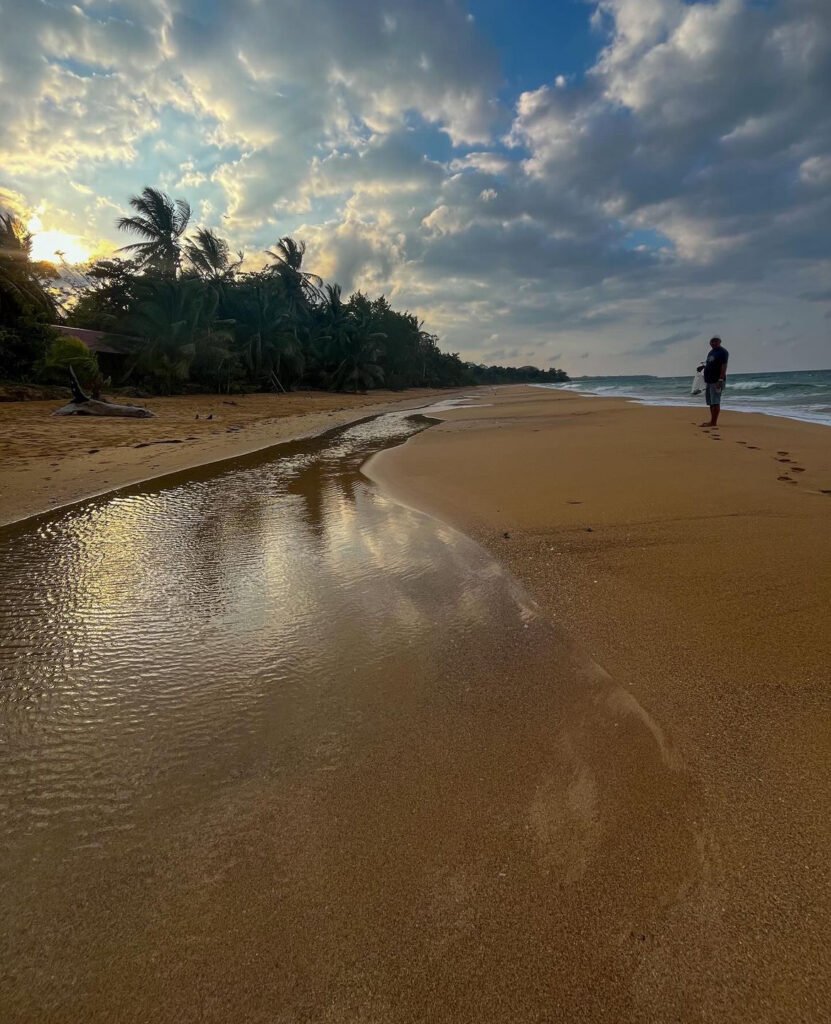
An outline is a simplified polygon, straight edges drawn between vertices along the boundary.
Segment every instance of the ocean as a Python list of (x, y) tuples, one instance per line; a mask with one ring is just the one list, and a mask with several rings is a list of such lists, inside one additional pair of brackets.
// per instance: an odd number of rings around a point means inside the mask
[[(831, 369), (787, 372), (729, 374), (724, 397), (724, 412), (738, 411), (760, 413), (831, 426)], [(682, 377), (627, 376), (579, 378), (563, 385), (538, 385), (590, 395), (627, 398), (643, 404), (666, 406), (704, 406), (703, 395), (694, 396), (690, 394), (693, 377), (692, 373)]]

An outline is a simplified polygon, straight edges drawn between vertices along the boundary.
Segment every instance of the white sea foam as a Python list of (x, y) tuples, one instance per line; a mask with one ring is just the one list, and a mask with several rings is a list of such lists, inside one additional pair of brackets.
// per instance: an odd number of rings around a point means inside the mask
[[(732, 374), (728, 378), (724, 399), (725, 410), (758, 413), (831, 426), (831, 370), (814, 371), (796, 371), (768, 374)], [(667, 378), (645, 377), (587, 378), (560, 385), (537, 385), (601, 398), (617, 397), (653, 406), (698, 407), (703, 406), (703, 396), (691, 396), (690, 391), (691, 375), (683, 377)]]

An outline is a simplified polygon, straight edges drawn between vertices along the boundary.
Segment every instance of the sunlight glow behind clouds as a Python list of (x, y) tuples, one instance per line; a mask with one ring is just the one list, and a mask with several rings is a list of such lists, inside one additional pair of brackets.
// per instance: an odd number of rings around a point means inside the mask
[[(831, 5), (824, 0), (712, 0), (601, 0), (585, 14), (596, 22), (598, 55), (582, 76), (557, 73), (507, 103), (500, 97), (499, 42), (487, 40), (461, 0), (374, 0), (289, 2), (285, 0), (123, 0), (119, 3), (3, 0), (3, 21), (14, 29), (0, 36), (0, 184), (30, 210), (48, 203), (50, 231), (62, 233), (68, 258), (106, 238), (119, 245), (113, 222), (131, 194), (152, 183), (184, 197), (256, 265), (262, 249), (287, 232), (307, 239), (312, 268), (353, 287), (387, 291), (398, 305), (408, 305), (468, 358), (497, 347), (546, 366), (555, 353), (572, 370), (674, 372), (690, 362), (682, 344), (662, 349), (666, 320), (695, 316), (696, 330), (738, 336), (747, 369), (828, 364), (828, 308), (798, 296), (818, 292), (831, 276)], [(787, 346), (770, 326), (791, 321)]]
[(90, 258), (90, 249), (86, 247), (78, 237), (59, 230), (45, 230), (39, 217), (32, 217), (27, 224), (28, 230), (33, 233), (32, 258), (36, 261), (46, 261), (58, 264), (62, 259), (71, 264), (84, 262)]

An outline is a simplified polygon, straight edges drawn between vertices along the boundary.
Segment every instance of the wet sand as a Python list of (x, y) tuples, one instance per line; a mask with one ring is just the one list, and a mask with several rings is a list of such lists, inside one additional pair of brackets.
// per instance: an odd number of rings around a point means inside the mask
[(485, 550), (455, 530), (383, 497), (358, 472), (367, 456), (425, 424), (390, 415), (329, 435), (96, 500), (0, 533), (0, 673), (4, 680), (0, 721), (0, 978), (4, 1024), (125, 1021), (568, 1021), (690, 1019), (691, 1001), (665, 940), (664, 914), (699, 905), (709, 891), (709, 851), (699, 821), (702, 797), (654, 723), (627, 693), (571, 644)]
[(449, 394), (428, 389), (403, 392), (378, 391), (362, 395), (295, 392), (285, 395), (202, 395), (132, 400), (157, 414), (150, 419), (51, 416), (63, 401), (0, 402), (0, 526), (95, 495), (170, 473), (252, 452), (272, 444), (315, 434), (387, 408), (412, 408), (423, 404), (432, 396)]
[[(728, 413), (718, 441), (696, 430), (693, 410), (658, 410), (518, 387), (477, 393), (472, 408), (435, 412), (444, 422), (373, 458), (364, 470), (382, 489), (372, 490), (322, 442), (315, 460), (288, 449), (297, 466), (253, 460), (143, 489), (8, 532), (4, 614), (19, 627), (4, 649), (15, 680), (9, 734), (12, 833), (2, 896), (4, 1014), (13, 1022), (113, 1021), (646, 1022), (824, 1021), (829, 1019), (829, 589), (831, 490), (826, 429)], [(92, 817), (77, 818), (103, 763), (113, 751), (122, 772)], [(402, 508), (385, 495), (438, 515), (438, 522)], [(125, 729), (99, 742), (120, 715)]]
[[(366, 471), (385, 490), (412, 507), (425, 509), (477, 538), (525, 584), (547, 614), (660, 726), (677, 768), (701, 804), (692, 814), (698, 827), (679, 841), (697, 848), (701, 869), (697, 880), (657, 899), (633, 876), (630, 905), (653, 917), (634, 1009), (613, 1019), (737, 1021), (828, 1021), (831, 1017), (831, 789), (828, 784), (831, 726), (831, 429), (779, 419), (724, 411), (719, 431), (701, 431), (699, 410), (657, 408), (533, 389), (513, 389), (478, 398), (472, 408), (440, 413), (444, 423), (373, 459)], [(644, 835), (643, 874), (659, 886), (677, 867)], [(603, 887), (603, 860), (588, 862), (585, 880)], [(601, 828), (604, 843), (615, 843), (614, 828)]]

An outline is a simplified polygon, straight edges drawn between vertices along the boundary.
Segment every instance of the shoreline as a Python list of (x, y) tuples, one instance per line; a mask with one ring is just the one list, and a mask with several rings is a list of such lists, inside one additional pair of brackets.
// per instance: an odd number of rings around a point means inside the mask
[[(655, 400), (633, 395), (619, 395), (612, 398), (596, 392), (584, 392), (572, 391), (563, 386), (555, 386), (547, 389), (564, 391), (579, 397), (621, 401), (647, 407), (673, 409), (701, 409), (701, 404), (696, 402), (668, 401)], [(759, 408), (745, 408), (725, 404), (725, 410), (729, 410), (729, 414), (738, 413), (745, 415), (758, 415), (817, 426), (831, 427), (831, 418), (823, 419), (818, 417), (810, 418), (806, 416), (790, 415), (778, 408), (774, 410), (767, 410)], [(529, 384), (528, 386), (546, 388), (546, 385)]]
[[(10, 666), (11, 722), (17, 741), (9, 751), (10, 867), (1, 898), (12, 938), (6, 985), (13, 1019), (109, 1021), (125, 1015), (190, 1020), (201, 1003), (213, 1019), (270, 1019), (277, 1004), (287, 1020), (365, 1019), (381, 1006), (384, 1021), (539, 1019), (552, 1005), (567, 1020), (648, 1019), (686, 1020), (683, 988), (665, 994), (644, 974), (655, 967), (644, 943), (660, 923), (654, 910), (700, 877), (699, 857), (686, 841), (700, 802), (651, 719), (595, 665), (579, 656), (486, 550), (459, 532), (384, 499), (360, 474), (368, 455), (423, 427), (404, 412), (290, 447), (285, 457), (255, 456), (161, 494), (153, 487), (62, 517), (50, 528), (5, 535), (2, 572), (15, 645)], [(22, 700), (45, 675), (42, 701)], [(653, 876), (648, 900), (631, 879)]]
[[(0, 470), (5, 486), (0, 496), (0, 528), (22, 523), (82, 502), (178, 473), (252, 454), (289, 442), (310, 438), (363, 417), (392, 411), (422, 408), (434, 399), (513, 393), (524, 394), (530, 389), (577, 399), (686, 413), (695, 405), (668, 405), (634, 397), (585, 394), (564, 388), (530, 384), (458, 389), (414, 389), (401, 398), (399, 392), (376, 391), (361, 395), (295, 391), (286, 395), (254, 395), (240, 396), (206, 395), (162, 397), (143, 403), (158, 411), (155, 419), (144, 420), (71, 417), (71, 421), (51, 418), (58, 401), (0, 402)], [(821, 428), (826, 424), (771, 413), (729, 408), (728, 412)], [(213, 420), (193, 419), (195, 409)], [(159, 436), (178, 432), (188, 435), (183, 438)], [(26, 446), (35, 441), (35, 454)], [(75, 449), (67, 447), (67, 441), (75, 441)]]
[[(728, 399), (725, 408), (731, 413), (738, 412), (831, 427), (831, 369), (753, 373), (739, 372), (729, 377), (727, 389)], [(593, 378), (590, 384), (584, 377), (559, 385), (533, 384), (529, 386), (571, 393), (582, 397), (616, 399), (659, 408), (703, 408), (703, 395), (693, 396), (688, 388), (687, 377), (642, 377), (643, 384), (626, 384), (636, 378)], [(798, 402), (786, 401), (789, 386), (802, 390)], [(664, 391), (650, 392), (649, 384)], [(810, 388), (819, 389), (819, 393), (810, 393)], [(824, 379), (818, 383), (814, 380), (818, 377)]]
[[(405, 623), (420, 592), (428, 641), (417, 658), (402, 645), (387, 649), (389, 660), (312, 699), (315, 714), (297, 717), (293, 687), (274, 686), (274, 727), (288, 727), (287, 759), (280, 772), (251, 775), (241, 789), (244, 819), (222, 801), (211, 819), (184, 817), (157, 861), (168, 867), (188, 835), (184, 895), (147, 947), (188, 951), (167, 958), (177, 985), (150, 990), (168, 1007), (171, 990), (192, 994), (217, 948), (191, 950), (193, 922), (220, 938), (241, 904), (262, 895), (240, 936), (259, 928), (256, 949), (274, 941), (271, 888), (289, 851), (293, 884), (278, 891), (289, 913), (287, 950), (305, 949), (304, 936), (321, 934), (305, 954), (300, 1001), (315, 1006), (318, 979), (339, 964), (334, 987), (354, 949), (372, 950), (383, 967), (373, 980), (383, 994), (398, 975), (397, 942), (438, 966), (442, 1006), (458, 992), (460, 973), (482, 997), (476, 1019), (503, 1019), (508, 1008), (529, 1018), (556, 1003), (570, 1019), (616, 1018), (742, 1021), (820, 1020), (831, 995), (823, 954), (831, 946), (827, 767), (831, 738), (827, 670), (831, 663), (830, 582), (820, 567), (831, 563), (831, 458), (823, 431), (792, 421), (726, 419), (716, 433), (695, 428), (688, 412), (510, 386), (495, 390), (461, 389), (269, 417), (250, 409), (250, 428), (233, 432), (214, 420), (190, 455), (218, 449), (234, 460), (238, 444), (281, 432), (319, 433), (391, 410), (429, 411), (436, 424), (362, 462), (361, 471), (384, 495), (470, 537), (497, 561), (457, 566), (461, 588), (449, 605), (477, 626), (473, 648), (437, 614), (443, 575), (431, 557), (428, 536), (413, 542), (405, 562), (420, 561), (437, 576), (404, 574)], [(511, 575), (535, 602), (535, 615), (523, 622), (510, 600), (494, 607), (474, 599), (477, 585)], [(217, 558), (250, 588), (249, 561), (208, 530), (196, 577)], [(374, 554), (380, 580), (393, 579), (407, 528), (367, 531), (390, 548)], [(341, 639), (358, 635), (353, 672), (384, 631), (362, 641), (350, 602)], [(130, 945), (111, 997), (130, 991), (136, 947)], [(306, 500), (321, 524), (321, 478), (312, 471)], [(160, 874), (163, 907), (179, 893), (180, 874)], [(216, 611), (183, 589), (187, 612), (211, 620)], [(139, 905), (147, 896), (140, 870), (121, 889)], [(282, 542), (285, 519), (263, 495), (262, 505)], [(426, 1000), (436, 992), (408, 967), (404, 977)], [(248, 963), (245, 943), (223, 950), (223, 962)], [(266, 984), (286, 993), (279, 969), (265, 973)], [(215, 999), (228, 998), (228, 980), (219, 974)], [(249, 633), (240, 633), (240, 658), (252, 653)], [(167, 571), (146, 576), (166, 594)], [(233, 863), (238, 885), (215, 867)], [(292, 746), (301, 720), (308, 745)], [(292, 769), (318, 766), (292, 783)], [(111, 968), (103, 945), (93, 961)], [(292, 584), (318, 578), (303, 568)], [(243, 501), (246, 528), (257, 514)], [(62, 927), (74, 927), (74, 900)], [(332, 619), (317, 617), (336, 640)], [(281, 574), (264, 563), (265, 581)], [(109, 900), (97, 906), (108, 922)]]
[(143, 420), (89, 417), (52, 418), (57, 401), (0, 403), (0, 471), (5, 485), (0, 496), (0, 528), (19, 524), (78, 503), (181, 472), (252, 454), (281, 444), (312, 437), (363, 418), (385, 412), (421, 408), (435, 399), (475, 393), (475, 388), (456, 389), (417, 389), (407, 393), (378, 391), (363, 395), (299, 392), (280, 395), (223, 396), (219, 395), (180, 396), (150, 400), (146, 404), (157, 413), (156, 418)]

